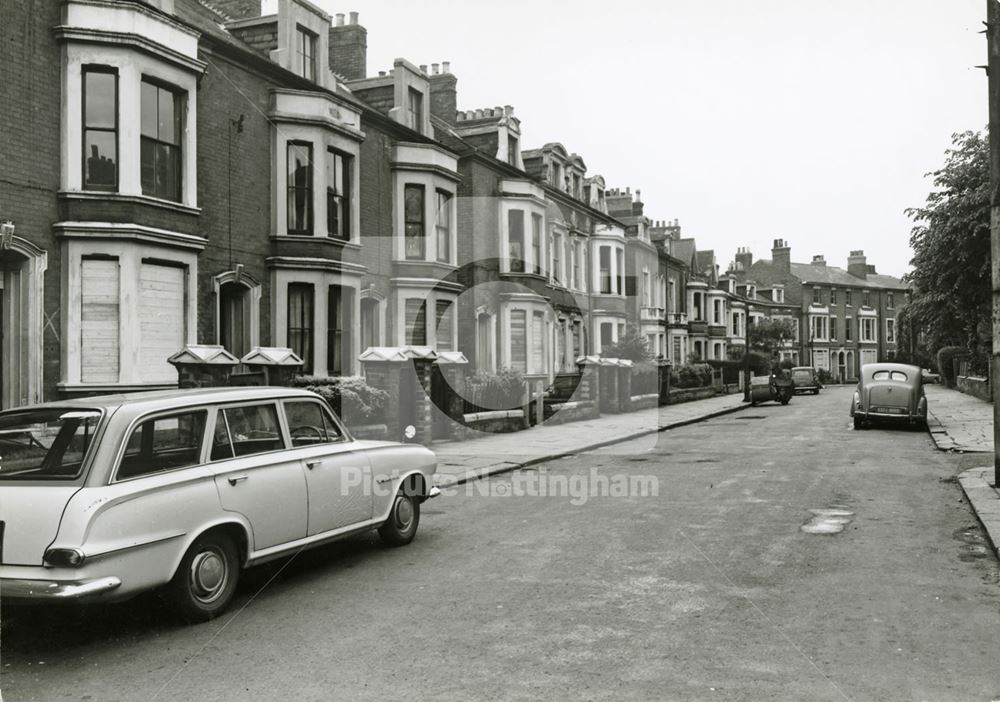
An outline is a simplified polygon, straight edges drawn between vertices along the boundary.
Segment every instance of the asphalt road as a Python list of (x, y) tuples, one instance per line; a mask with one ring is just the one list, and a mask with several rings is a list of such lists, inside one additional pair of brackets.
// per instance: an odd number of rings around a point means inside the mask
[[(1000, 698), (998, 569), (952, 476), (984, 459), (937, 453), (925, 432), (879, 429), (854, 432), (847, 416), (848, 390), (795, 399), (788, 407), (767, 405), (664, 433), (654, 448), (644, 441), (616, 446), (462, 488), (427, 505), (416, 542), (402, 549), (385, 548), (373, 537), (359, 538), (250, 571), (232, 613), (204, 626), (179, 626), (151, 596), (120, 605), (47, 611), (4, 610), (0, 685), (4, 700), (210, 700), (561, 699), (724, 700), (989, 700)], [(516, 496), (544, 477), (547, 488), (628, 489), (627, 476), (655, 477), (658, 496)]]

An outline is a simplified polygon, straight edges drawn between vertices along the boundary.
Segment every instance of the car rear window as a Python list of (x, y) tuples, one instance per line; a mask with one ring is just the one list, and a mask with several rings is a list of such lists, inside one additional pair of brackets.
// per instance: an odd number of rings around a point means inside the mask
[(883, 370), (881, 371), (877, 371), (872, 374), (872, 378), (875, 380), (890, 380), (904, 382), (908, 379), (907, 375), (900, 371), (893, 371)]
[(132, 432), (127, 443), (116, 477), (120, 480), (139, 477), (200, 464), (207, 414), (207, 410), (196, 411), (152, 418), (141, 422)]
[(70, 410), (63, 408), (50, 408), (0, 414), (0, 480), (64, 480), (76, 478), (80, 473), (87, 457), (93, 447), (95, 434), (102, 416), (101, 411), (96, 409)]
[(812, 371), (806, 370), (796, 370), (792, 372), (793, 378), (798, 379), (811, 379), (813, 375)]

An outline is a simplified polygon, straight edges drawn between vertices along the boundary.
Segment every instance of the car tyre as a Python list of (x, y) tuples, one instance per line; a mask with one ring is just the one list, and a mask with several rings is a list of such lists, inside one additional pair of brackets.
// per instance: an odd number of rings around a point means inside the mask
[(408, 544), (414, 539), (420, 519), (420, 502), (416, 494), (412, 494), (404, 486), (397, 492), (388, 518), (378, 530), (379, 536), (389, 546), (403, 546)]
[(854, 428), (859, 430), (864, 428), (864, 424), (862, 419), (858, 416), (856, 414), (853, 419)]
[(189, 622), (206, 622), (221, 614), (228, 606), (233, 598), (240, 574), (240, 566), (238, 552), (233, 540), (225, 534), (210, 532), (199, 537), (187, 551), (167, 589), (167, 598), (173, 610), (183, 619)]

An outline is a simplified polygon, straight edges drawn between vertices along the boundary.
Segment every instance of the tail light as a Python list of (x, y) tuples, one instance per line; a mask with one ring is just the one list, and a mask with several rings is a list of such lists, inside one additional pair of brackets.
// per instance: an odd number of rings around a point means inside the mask
[(45, 564), (56, 567), (77, 567), (82, 566), (85, 560), (85, 555), (80, 549), (72, 548), (55, 548), (47, 550), (44, 557)]

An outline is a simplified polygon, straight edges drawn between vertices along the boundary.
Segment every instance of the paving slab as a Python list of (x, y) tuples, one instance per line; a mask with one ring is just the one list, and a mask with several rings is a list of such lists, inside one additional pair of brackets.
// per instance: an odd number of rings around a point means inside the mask
[(932, 439), (940, 450), (950, 451), (993, 453), (994, 449), (993, 434), (993, 405), (978, 398), (936, 385), (932, 384), (924, 386), (928, 402), (928, 424)]
[(984, 529), (994, 552), (1000, 556), (1000, 513), (1000, 494), (997, 490), (994, 481), (994, 468), (990, 466), (970, 469), (965, 471), (959, 475), (958, 480), (971, 506)]

